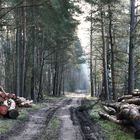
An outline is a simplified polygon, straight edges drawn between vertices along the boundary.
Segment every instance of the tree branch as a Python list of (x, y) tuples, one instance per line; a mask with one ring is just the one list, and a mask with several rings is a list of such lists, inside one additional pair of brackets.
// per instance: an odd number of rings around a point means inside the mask
[(20, 2), (16, 5), (15, 6), (10, 8), (7, 12), (0, 16), (0, 20), (1, 19), (5, 16), (10, 12), (16, 8), (24, 2), (22, 1)]

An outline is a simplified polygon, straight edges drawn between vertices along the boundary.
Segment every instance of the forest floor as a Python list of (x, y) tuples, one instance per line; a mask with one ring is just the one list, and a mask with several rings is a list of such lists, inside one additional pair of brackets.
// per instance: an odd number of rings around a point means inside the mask
[(41, 108), (36, 110), (37, 111), (30, 111), (28, 115), (28, 119), (15, 123), (15, 124), (9, 131), (5, 133), (0, 135), (0, 140), (101, 140), (106, 139), (100, 127), (95, 123), (90, 120), (90, 117), (87, 111), (79, 111), (79, 106), (85, 102), (85, 95), (83, 94), (74, 94), (67, 96), (68, 97), (53, 101), (47, 101), (46, 105)]

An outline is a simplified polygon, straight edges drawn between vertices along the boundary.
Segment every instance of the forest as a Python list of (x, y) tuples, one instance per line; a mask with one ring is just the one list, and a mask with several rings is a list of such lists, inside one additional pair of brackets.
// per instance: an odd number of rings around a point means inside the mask
[(88, 63), (90, 70), (91, 96), (98, 96), (103, 95), (102, 98), (110, 100), (115, 100), (120, 95), (127, 94), (131, 94), (134, 89), (139, 89), (140, 84), (139, 75), (139, 16), (139, 2), (137, 1), (131, 2), (131, 8), (128, 0), (122, 1), (109, 1), (104, 0), (100, 1), (88, 0), (85, 2), (89, 4), (88, 15), (84, 17), (86, 21), (90, 23), (89, 31), (89, 42), (88, 53), (85, 53), (77, 34), (77, 27), (81, 22), (75, 18), (84, 13), (78, 0), (70, 2), (60, 1), (55, 0), (51, 1), (23, 1), (19, 2), (15, 0), (11, 1), (0, 1), (1, 9), (1, 48), (1, 56), (0, 85), (4, 87), (9, 92), (15, 93), (20, 96), (28, 97), (32, 99), (39, 99), (43, 98), (43, 94), (52, 94), (56, 96), (62, 95), (65, 90), (74, 91), (74, 87), (72, 84), (77, 82), (72, 77), (77, 77), (76, 71), (80, 70), (80, 64)]
[[(126, 140), (140, 139), (140, 62), (140, 43), (139, 39), (140, 35), (140, 0), (38, 0), (0, 0), (0, 118), (10, 118), (8, 121), (0, 120), (0, 140), (21, 140), (28, 139), (37, 140), (41, 138), (41, 140), (107, 140)], [(12, 132), (19, 127), (19, 132)], [(10, 119), (15, 120), (10, 123)], [(116, 134), (112, 133), (114, 129)], [(18, 121), (21, 126), (17, 125)], [(26, 134), (23, 130), (27, 130)], [(120, 131), (116, 132), (117, 128)], [(31, 129), (35, 126), (34, 130)]]
[[(21, 1), (12, 0), (8, 1), (0, 1), (1, 13), (1, 39), (0, 44), (1, 42), (1, 54), (0, 63), (1, 67), (0, 74), (0, 85), (5, 88), (9, 92), (16, 93), (17, 96), (27, 97), (34, 100), (38, 100), (43, 99), (43, 94), (51, 94), (55, 96), (61, 95), (64, 90), (64, 81), (70, 76), (70, 72), (78, 70), (78, 64), (85, 62), (81, 55), (83, 54), (78, 37), (76, 35), (75, 31), (78, 24), (77, 20), (73, 18), (73, 14), (78, 14), (82, 11), (76, 6), (75, 6), (73, 2), (70, 3), (62, 0), (58, 1), (44, 1), (30, 0)], [(69, 88), (71, 91), (73, 87)]]
[(103, 98), (109, 100), (116, 100), (119, 95), (128, 94), (132, 94), (134, 89), (139, 89), (139, 42), (139, 5), (139, 1), (131, 1), (131, 3), (127, 0), (122, 2), (120, 1), (103, 1), (103, 3), (97, 2), (91, 2), (91, 11), (90, 15), (87, 19), (91, 21), (90, 34), (90, 52), (91, 50), (90, 59), (90, 63), (91, 73), (90, 75), (92, 83), (91, 84), (91, 94), (94, 95), (97, 91), (98, 83), (101, 82), (102, 86), (101, 90), (102, 90), (99, 94), (101, 93)]

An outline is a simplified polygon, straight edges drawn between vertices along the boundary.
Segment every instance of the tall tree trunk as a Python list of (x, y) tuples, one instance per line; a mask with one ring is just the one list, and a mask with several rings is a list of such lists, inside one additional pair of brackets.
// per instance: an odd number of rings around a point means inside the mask
[(53, 95), (56, 96), (57, 94), (57, 63), (53, 65), (55, 65), (54, 68), (55, 66), (54, 71), (55, 71), (53, 75)]
[(112, 87), (113, 96), (113, 100), (116, 100), (117, 98), (117, 96), (115, 90), (115, 71), (114, 60), (115, 62), (114, 57), (114, 46), (113, 41), (112, 28), (113, 28), (112, 21), (112, 15), (111, 6), (109, 3), (108, 7), (109, 13), (109, 35), (111, 50), (111, 73)]
[(44, 53), (43, 53), (41, 66), (40, 69), (39, 82), (39, 88), (37, 100), (38, 101), (41, 99), (43, 99), (42, 86), (42, 78), (43, 74), (44, 62), (44, 58), (43, 60), (44, 56)]
[(94, 82), (95, 80), (94, 84), (95, 90), (95, 95), (97, 98), (97, 69), (96, 71), (97, 67), (97, 57), (96, 55), (95, 59), (94, 72), (95, 77), (94, 75)]
[(56, 80), (55, 85), (56, 83), (56, 94), (58, 97), (59, 91), (58, 92), (59, 89), (59, 68), (60, 70), (59, 64), (57, 64), (56, 75)]
[(105, 41), (105, 29), (104, 25), (105, 27), (104, 22), (104, 13), (101, 8), (101, 28), (102, 36), (103, 50), (103, 85), (102, 94), (105, 94), (103, 95), (105, 99), (109, 100), (109, 92), (108, 81), (108, 77), (107, 62), (107, 47)]
[(65, 93), (65, 80), (64, 73), (63, 71), (62, 80), (62, 86), (63, 96)]
[(26, 18), (27, 18), (26, 7), (27, 3), (26, 5), (26, 0), (24, 0), (24, 3), (25, 7), (23, 9), (23, 50), (22, 54), (23, 52), (22, 63), (21, 78), (22, 79), (21, 84), (21, 95), (24, 96), (25, 96), (25, 73), (26, 67), (25, 69), (26, 63), (26, 54), (27, 40), (27, 34), (26, 27), (27, 29), (26, 25), (26, 21), (27, 23)]
[[(34, 94), (35, 90), (35, 26), (36, 25), (32, 26), (32, 67), (31, 74), (32, 72), (31, 79), (31, 99), (34, 100), (35, 98), (35, 94), (34, 96), (35, 92)], [(34, 23), (34, 7), (32, 7), (32, 19)], [(34, 0), (32, 0), (32, 4), (34, 4)]]
[(91, 19), (90, 23), (91, 21), (90, 25), (91, 23), (90, 28), (90, 83), (91, 93), (91, 97), (95, 96), (94, 95), (94, 89), (93, 76), (93, 26), (92, 28), (93, 24), (93, 19), (92, 6), (93, 6), (91, 3), (91, 11), (90, 15), (91, 13), (90, 18)]
[(48, 89), (48, 94), (51, 95), (51, 66), (49, 64), (48, 69), (48, 86), (47, 91)]
[(35, 92), (34, 94), (35, 90), (35, 42), (34, 44), (35, 40), (35, 29), (33, 26), (32, 31), (32, 67), (31, 74), (32, 72), (31, 79), (31, 99), (34, 100), (35, 98), (35, 94), (34, 96)]
[(61, 66), (61, 70), (59, 74), (60, 74), (59, 83), (59, 91), (58, 89), (59, 93), (59, 97), (61, 94), (63, 82), (63, 78), (64, 66)]
[(21, 90), (20, 83), (20, 79), (21, 81), (20, 74), (21, 69), (20, 66), (21, 60), (20, 53), (20, 49), (21, 35), (20, 19), (20, 13), (21, 13), (19, 8), (16, 9), (17, 21), (16, 19), (17, 24), (16, 22), (17, 27), (16, 32), (16, 95), (19, 96), (20, 96), (20, 88)]
[(11, 75), (12, 77), (11, 73), (12, 75), (11, 70), (11, 63), (10, 65), (11, 58), (10, 45), (9, 30), (7, 26), (7, 40), (5, 41), (7, 41), (6, 45), (4, 49), (5, 49), (5, 89), (10, 92), (11, 88), (10, 84), (11, 86), (11, 78), (12, 80)]
[(130, 38), (129, 43), (129, 61), (128, 76), (128, 94), (132, 94), (132, 92), (134, 89), (134, 83), (135, 79), (134, 74), (134, 53), (135, 55), (134, 50), (134, 35), (135, 19), (135, 0), (131, 0), (130, 3), (131, 1), (130, 5), (131, 3), (131, 9), (130, 14), (131, 12), (130, 19), (130, 36), (129, 40)]

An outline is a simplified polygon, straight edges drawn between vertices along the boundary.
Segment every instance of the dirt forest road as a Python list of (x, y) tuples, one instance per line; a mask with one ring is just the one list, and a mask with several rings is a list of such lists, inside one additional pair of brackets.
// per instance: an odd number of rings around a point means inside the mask
[(58, 113), (57, 113), (62, 123), (60, 134), (60, 139), (58, 140), (80, 140), (84, 139), (82, 137), (82, 133), (81, 133), (79, 125), (74, 125), (72, 120), (71, 117), (70, 108), (75, 107), (75, 108), (79, 106), (80, 106), (81, 102), (82, 96), (78, 98), (78, 97), (73, 98), (70, 103), (71, 104), (66, 104), (68, 105), (61, 107), (63, 108), (59, 108)]
[[(78, 112), (77, 107), (81, 105), (81, 101), (84, 99), (85, 95), (81, 94), (77, 95), (74, 94), (73, 96), (67, 98), (53, 104), (48, 105), (46, 108), (41, 109), (34, 113), (30, 113), (29, 116), (29, 121), (28, 121), (23, 124), (18, 126), (12, 131), (11, 131), (6, 135), (0, 136), (0, 140), (104, 140), (105, 138), (100, 129), (100, 128), (91, 122), (86, 112)], [(50, 123), (57, 120), (60, 122), (58, 128), (57, 126), (57, 130), (53, 130), (53, 129), (54, 128), (50, 127)], [(53, 124), (55, 128), (56, 123), (53, 123)]]

